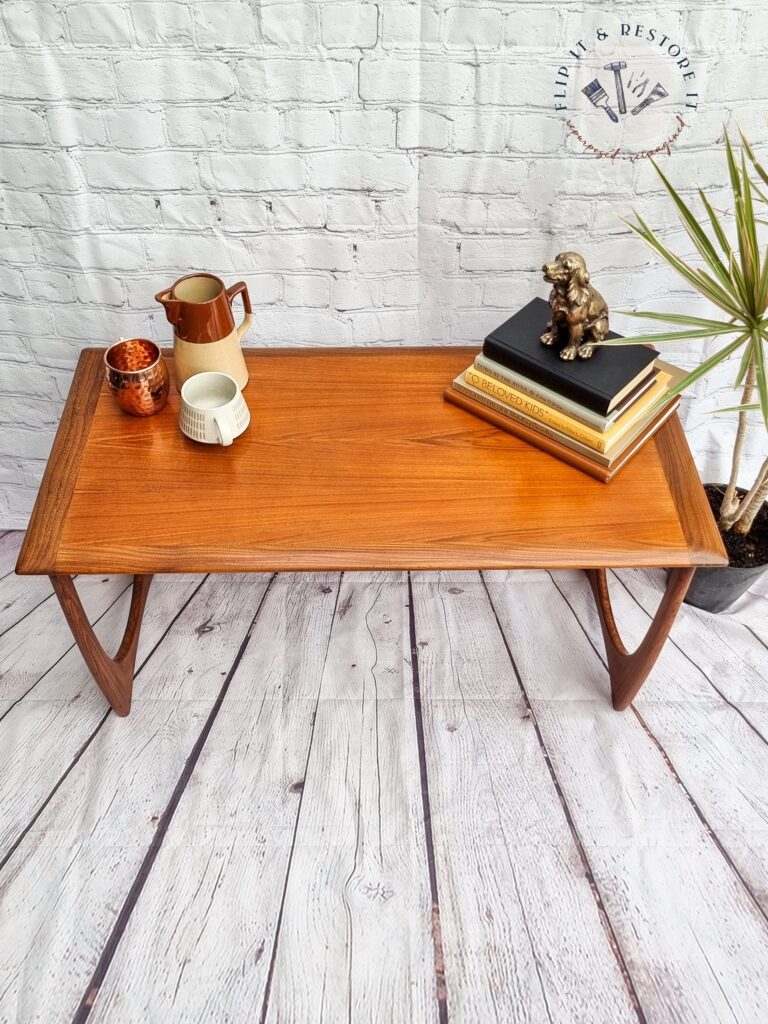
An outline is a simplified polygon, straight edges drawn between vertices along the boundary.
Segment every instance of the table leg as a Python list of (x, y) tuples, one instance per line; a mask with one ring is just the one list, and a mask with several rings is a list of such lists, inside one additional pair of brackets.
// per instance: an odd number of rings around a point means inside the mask
[(586, 570), (592, 588), (601, 622), (611, 683), (613, 708), (623, 710), (627, 708), (647, 678), (664, 644), (688, 588), (694, 572), (694, 568), (678, 568), (670, 571), (663, 597), (646, 635), (634, 652), (627, 651), (620, 637), (612, 610), (605, 569)]
[(76, 642), (96, 682), (106, 697), (116, 714), (124, 716), (130, 712), (134, 670), (139, 636), (144, 609), (153, 575), (135, 575), (133, 579), (131, 604), (124, 636), (115, 657), (108, 656), (96, 636), (88, 620), (71, 576), (58, 574), (49, 576)]

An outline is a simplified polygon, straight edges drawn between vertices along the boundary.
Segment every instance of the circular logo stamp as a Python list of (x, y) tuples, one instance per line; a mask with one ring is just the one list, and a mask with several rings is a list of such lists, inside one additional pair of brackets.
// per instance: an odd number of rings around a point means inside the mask
[(682, 133), (688, 130), (699, 104), (698, 68), (686, 53), (682, 42), (655, 25), (626, 21), (612, 25), (601, 24), (574, 40), (557, 70), (554, 87), (554, 106), (566, 119), (569, 136), (576, 147), (598, 158), (637, 160), (668, 152)]

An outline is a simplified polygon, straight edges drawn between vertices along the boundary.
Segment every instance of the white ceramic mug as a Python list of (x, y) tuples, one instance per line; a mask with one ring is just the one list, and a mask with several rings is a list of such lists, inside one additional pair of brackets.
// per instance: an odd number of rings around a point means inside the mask
[(208, 371), (190, 376), (181, 388), (181, 408), (179, 424), (182, 432), (193, 440), (209, 444), (231, 445), (234, 439), (244, 432), (250, 421), (250, 413), (236, 380), (228, 374), (216, 371)]

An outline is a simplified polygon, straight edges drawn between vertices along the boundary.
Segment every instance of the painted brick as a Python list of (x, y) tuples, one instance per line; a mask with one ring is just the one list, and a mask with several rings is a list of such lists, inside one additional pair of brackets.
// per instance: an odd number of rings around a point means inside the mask
[(273, 274), (260, 274), (258, 275), (249, 275), (247, 279), (249, 294), (253, 305), (267, 305), (276, 303), (279, 299), (280, 293), (280, 277)]
[(517, 193), (525, 173), (525, 165), (520, 161), (506, 157), (428, 156), (421, 161), (421, 180), (425, 186), (460, 193)]
[(329, 48), (369, 48), (376, 45), (378, 34), (378, 7), (373, 4), (359, 3), (351, 6), (347, 4), (328, 4), (323, 7), (322, 16), (322, 43)]
[(376, 312), (356, 312), (352, 314), (353, 343), (360, 345), (385, 342), (413, 343), (418, 334), (418, 316), (416, 311), (389, 311)]
[(106, 274), (91, 273), (72, 275), (78, 301), (86, 304), (120, 306), (125, 302), (123, 279), (118, 277)]
[(373, 201), (362, 195), (353, 195), (342, 194), (328, 196), (326, 207), (327, 226), (329, 230), (342, 231), (362, 231), (370, 229), (375, 221), (375, 207)]
[(121, 270), (130, 271), (142, 269), (145, 264), (144, 248), (141, 237), (127, 232), (116, 234), (102, 234), (90, 233), (77, 235), (48, 232), (39, 232), (36, 242), (41, 259), (59, 267), (77, 270), (88, 268), (99, 270), (106, 266), (114, 271)]
[(355, 277), (335, 280), (333, 288), (333, 304), (338, 310), (343, 311), (366, 308), (375, 305), (375, 283), (366, 278)]
[(159, 190), (166, 189), (193, 188), (199, 183), (193, 155), (179, 155), (171, 149), (154, 151), (150, 153), (101, 152), (87, 152), (82, 155), (82, 163), (88, 184), (96, 188)]
[(200, 55), (190, 51), (189, 56), (170, 56), (146, 58), (133, 57), (117, 60), (115, 64), (115, 73), (120, 97), (128, 102), (164, 102), (175, 103), (189, 100), (195, 102), (221, 100), (233, 95), (235, 88), (234, 76), (228, 65), (219, 59)]
[(224, 2), (217, 0), (217, 3), (199, 3), (194, 6), (194, 14), (198, 47), (202, 49), (224, 49), (229, 48), (244, 49), (253, 45), (256, 40), (256, 26), (253, 9), (245, 2)]
[(364, 273), (369, 273), (416, 270), (418, 265), (418, 249), (415, 238), (409, 237), (404, 238), (380, 240), (374, 239), (361, 239), (357, 244), (357, 265), (359, 270)]
[(216, 147), (222, 142), (226, 126), (225, 107), (217, 104), (212, 106), (196, 106), (166, 107), (165, 118), (169, 144), (175, 147), (192, 147), (204, 149)]
[(32, 234), (27, 230), (9, 227), (4, 225), (0, 231), (0, 238), (3, 252), (8, 253), (14, 263), (27, 264), (34, 262), (36, 257)]
[(105, 124), (105, 119), (103, 111), (93, 106), (82, 107), (61, 106), (49, 108), (45, 113), (51, 140), (58, 146), (70, 148), (77, 146), (104, 146), (109, 142)]
[(0, 120), (0, 143), (39, 145), (48, 143), (48, 134), (46, 126), (46, 119), (40, 110), (9, 104), (5, 104)]
[(77, 164), (70, 154), (62, 151), (45, 151), (38, 149), (4, 149), (2, 153), (2, 165), (0, 165), (0, 178), (13, 186), (24, 188), (50, 189), (62, 191), (74, 191), (78, 188), (80, 181)]
[[(43, 196), (35, 192), (26, 192), (18, 190), (4, 189), (2, 219), (7, 224), (19, 224), (37, 226), (42, 226), (50, 223), (50, 215), (48, 206)], [(10, 253), (8, 258), (13, 258)]]
[(332, 111), (313, 107), (297, 107), (285, 112), (284, 119), (284, 128), (286, 143), (301, 148), (323, 147), (334, 144), (336, 132), (335, 120)]
[(286, 275), (283, 281), (283, 295), (286, 305), (291, 306), (327, 307), (329, 302), (330, 283), (328, 278), (314, 275)]
[(397, 144), (400, 149), (445, 149), (449, 144), (452, 122), (449, 117), (429, 110), (414, 107), (398, 111), (397, 118)]
[(487, 9), (457, 7), (447, 11), (445, 18), (445, 40), (448, 48), (472, 49), (487, 49), (497, 47), (502, 37), (502, 16), (500, 11)]
[(111, 226), (121, 229), (159, 229), (163, 222), (158, 198), (149, 194), (130, 191), (129, 192), (109, 194), (105, 201), (108, 221)]
[(231, 146), (240, 149), (247, 149), (252, 147), (262, 149), (271, 149), (277, 147), (281, 140), (279, 112), (273, 108), (252, 109), (236, 109), (229, 112), (227, 137)]
[(315, 45), (319, 37), (318, 20), (318, 11), (315, 4), (298, 2), (296, 3), (286, 3), (266, 4), (261, 6), (261, 29), (263, 38), (266, 42), (285, 47), (307, 47)]
[(462, 242), (460, 256), (460, 266), (466, 271), (529, 271), (533, 273), (540, 273), (540, 267), (548, 255), (548, 250), (544, 245), (532, 243), (528, 236), (524, 235), (511, 238), (502, 238), (467, 239)]
[(75, 291), (71, 275), (47, 267), (42, 269), (27, 269), (24, 276), (28, 292), (32, 301), (57, 303), (73, 302), (75, 298)]
[(271, 228), (272, 220), (267, 200), (260, 196), (225, 196), (219, 201), (223, 222), (229, 230), (234, 230), (240, 232), (261, 232)]
[(275, 310), (263, 310), (259, 316), (259, 343), (270, 345), (343, 345), (350, 342), (349, 329), (346, 320), (329, 310), (316, 310), (310, 311), (286, 308)]
[(162, 147), (165, 143), (165, 136), (163, 112), (160, 108), (122, 108), (108, 112), (105, 117), (107, 133), (112, 144), (122, 149), (141, 149)]
[(439, 20), (437, 12), (432, 8), (425, 5), (413, 4), (393, 4), (389, 2), (383, 5), (382, 18), (382, 44), (383, 48), (417, 50), (421, 47), (437, 44), (439, 32)]
[(296, 196), (294, 197), (280, 197), (275, 199), (273, 203), (273, 210), (276, 224), (282, 228), (311, 228), (322, 227), (325, 223), (325, 207), (323, 198), (319, 196)]
[(354, 78), (354, 66), (350, 61), (327, 60), (264, 58), (259, 60), (247, 59), (238, 62), (238, 77), (244, 96), (263, 101), (268, 97), (274, 102), (291, 101), (320, 103), (349, 99), (352, 94)]
[(379, 204), (379, 218), (381, 226), (384, 231), (392, 231), (398, 233), (416, 230), (418, 210), (417, 194), (411, 193), (392, 199), (382, 199)]
[(164, 227), (172, 229), (180, 229), (199, 230), (211, 227), (217, 222), (217, 215), (216, 204), (208, 196), (184, 192), (172, 192), (157, 198), (159, 210)]
[(194, 45), (194, 36), (192, 10), (189, 5), (168, 0), (155, 0), (155, 2), (144, 2), (144, 0), (131, 0), (130, 9), (133, 22), (136, 40), (139, 46), (151, 47), (157, 45), (165, 46), (174, 45)]
[(252, 246), (254, 269), (300, 271), (310, 270), (351, 271), (354, 265), (351, 241), (339, 237), (322, 233), (305, 233), (296, 235), (269, 236), (254, 242)]
[(382, 191), (406, 189), (416, 178), (416, 169), (405, 154), (381, 154), (362, 151), (328, 151), (308, 155), (309, 183), (315, 188), (325, 189), (334, 188)]
[(73, 45), (117, 47), (123, 47), (131, 41), (132, 25), (128, 8), (112, 3), (79, 3), (70, 5), (66, 12), (66, 18)]
[(60, 100), (65, 82), (67, 100), (109, 100), (115, 95), (115, 83), (111, 63), (101, 58), (91, 58), (86, 62), (75, 56), (57, 55), (55, 61), (47, 55), (12, 52), (3, 54), (3, 73), (0, 77), (0, 95), (16, 98), (35, 100)]
[(438, 222), (463, 232), (476, 232), (481, 231), (485, 228), (486, 216), (486, 205), (481, 199), (475, 198), (452, 197), (439, 199), (437, 205), (437, 218)]
[(305, 169), (302, 161), (296, 154), (262, 155), (244, 153), (235, 155), (223, 154), (213, 154), (201, 163), (201, 177), (205, 187), (218, 188), (222, 190), (241, 191), (245, 189), (255, 192), (275, 189), (288, 190), (301, 188), (305, 182)]
[(339, 115), (340, 141), (345, 146), (362, 146), (368, 148), (393, 148), (395, 139), (395, 115), (392, 110), (372, 109), (342, 110)]
[(360, 94), (362, 99), (377, 102), (410, 103), (419, 102), (449, 104), (466, 104), (474, 101), (475, 69), (467, 63), (440, 61), (423, 61), (390, 57), (364, 57), (360, 64)]
[(453, 149), (462, 152), (503, 152), (507, 141), (508, 127), (507, 117), (503, 114), (496, 114), (485, 111), (472, 111), (458, 113), (453, 120)]
[[(7, 266), (0, 265), (0, 295), (7, 297), (21, 299), (25, 297), (26, 293), (24, 282), (25, 278), (19, 271)], [(0, 238), (4, 240), (4, 236), (0, 234)]]
[(552, 97), (552, 67), (549, 61), (532, 61), (528, 63), (505, 60), (481, 64), (477, 70), (477, 100), (479, 104), (499, 106), (512, 106), (518, 108), (544, 108), (551, 109)]
[(96, 230), (105, 230), (110, 228), (104, 199), (98, 195), (85, 192), (75, 195), (67, 195), (47, 194), (45, 200), (49, 214), (48, 218), (53, 227), (59, 230), (73, 231)]
[(524, 48), (537, 48), (544, 39), (547, 45), (556, 45), (560, 40), (562, 30), (560, 12), (547, 4), (539, 8), (525, 8), (518, 5), (514, 12), (504, 17), (504, 42), (506, 46)]
[(416, 306), (419, 301), (419, 280), (417, 276), (409, 277), (396, 277), (384, 279), (381, 284), (381, 301), (383, 306)]
[(0, 11), (9, 41), (16, 46), (40, 46), (61, 43), (66, 37), (64, 14), (59, 5), (38, 0), (24, 0), (17, 2), (12, 1), (1, 4)]
[(0, 304), (0, 333), (5, 334), (39, 335), (53, 333), (53, 315), (47, 306), (34, 305), (30, 303), (11, 303), (5, 302)]
[(223, 236), (208, 231), (195, 233), (164, 233), (153, 236), (148, 247), (149, 267), (161, 268), (179, 277), (179, 265), (189, 270), (197, 269), (223, 274), (236, 274), (242, 276), (252, 265), (244, 240)]

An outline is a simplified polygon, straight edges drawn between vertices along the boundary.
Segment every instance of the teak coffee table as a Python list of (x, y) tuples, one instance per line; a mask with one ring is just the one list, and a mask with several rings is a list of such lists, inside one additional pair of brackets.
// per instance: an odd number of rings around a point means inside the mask
[[(443, 389), (475, 356), (476, 348), (265, 349), (246, 352), (250, 381), (244, 392), (252, 416), (250, 428), (230, 447), (208, 446), (189, 441), (178, 429), (179, 398), (175, 386), (165, 410), (145, 420), (124, 415), (105, 388), (102, 349), (83, 350), (17, 565), (18, 574), (48, 574), (81, 651), (102, 692), (120, 716), (129, 712), (140, 624), (152, 574), (338, 570), (575, 568), (588, 570), (602, 625), (615, 708), (626, 708), (647, 676), (665, 640), (697, 565), (725, 565), (727, 558), (676, 414), (610, 484), (603, 484), (443, 400)], [(622, 645), (609, 602), (607, 567), (669, 567), (666, 591), (643, 643), (631, 654)], [(71, 575), (121, 573), (134, 575), (128, 624), (116, 656), (107, 656), (86, 618)]]

